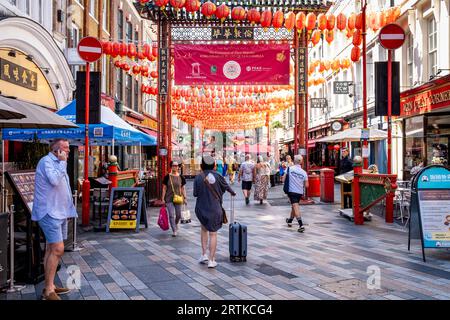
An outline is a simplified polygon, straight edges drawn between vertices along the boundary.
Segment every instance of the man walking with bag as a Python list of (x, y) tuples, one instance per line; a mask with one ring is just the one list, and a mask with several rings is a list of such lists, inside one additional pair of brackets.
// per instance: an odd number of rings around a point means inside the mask
[(286, 222), (291, 228), (294, 216), (297, 219), (299, 226), (298, 232), (304, 232), (305, 228), (304, 228), (301, 216), (300, 209), (300, 201), (304, 193), (305, 187), (308, 188), (309, 185), (308, 180), (308, 176), (306, 172), (302, 169), (303, 159), (301, 155), (296, 155), (294, 158), (294, 165), (288, 168), (285, 179), (283, 191), (288, 195), (292, 206), (290, 217), (286, 219)]

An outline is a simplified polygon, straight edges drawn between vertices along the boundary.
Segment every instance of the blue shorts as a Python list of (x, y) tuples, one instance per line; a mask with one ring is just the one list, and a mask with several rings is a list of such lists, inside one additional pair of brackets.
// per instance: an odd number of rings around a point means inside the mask
[(68, 227), (67, 223), (67, 219), (56, 219), (47, 214), (47, 215), (42, 218), (38, 223), (42, 230), (45, 236), (47, 243), (55, 243), (62, 242), (67, 239)]

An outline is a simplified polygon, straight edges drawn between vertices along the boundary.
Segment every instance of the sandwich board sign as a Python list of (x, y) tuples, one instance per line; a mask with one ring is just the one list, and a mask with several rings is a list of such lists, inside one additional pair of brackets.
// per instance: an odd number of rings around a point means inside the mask
[(144, 188), (140, 187), (114, 187), (111, 191), (106, 230), (108, 232), (112, 229), (135, 229), (136, 232), (139, 232), (140, 224), (145, 224), (146, 229), (148, 226), (146, 212), (146, 205)]
[(414, 176), (412, 183), (411, 196), (411, 204), (408, 240), (408, 250), (410, 250), (410, 245), (411, 239), (421, 239), (423, 260), (425, 263), (425, 248), (450, 248), (450, 169), (441, 165), (431, 165), (424, 168)]

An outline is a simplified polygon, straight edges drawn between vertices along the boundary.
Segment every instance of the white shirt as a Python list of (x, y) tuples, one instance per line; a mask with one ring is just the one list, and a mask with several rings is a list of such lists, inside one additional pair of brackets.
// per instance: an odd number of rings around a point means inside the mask
[(252, 181), (253, 179), (253, 170), (255, 166), (251, 161), (247, 161), (243, 163), (242, 162), (240, 169), (241, 174), (242, 178), (242, 181)]
[(300, 194), (304, 194), (304, 187), (305, 181), (309, 180), (308, 179), (308, 176), (306, 172), (302, 169), (300, 165), (294, 165), (288, 168), (289, 172), (288, 170), (289, 176), (289, 192)]

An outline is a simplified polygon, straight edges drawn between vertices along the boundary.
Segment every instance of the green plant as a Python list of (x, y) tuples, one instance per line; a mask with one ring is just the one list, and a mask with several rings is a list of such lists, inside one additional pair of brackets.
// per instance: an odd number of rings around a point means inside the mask
[(40, 142), (40, 141), (35, 134), (32, 142), (28, 143), (24, 143), (22, 151), (20, 157), (21, 161), (17, 163), (20, 170), (35, 169), (40, 159), (48, 153), (48, 145)]
[(283, 129), (285, 128), (283, 124), (279, 121), (278, 120), (273, 122), (272, 121), (271, 128), (274, 129)]

